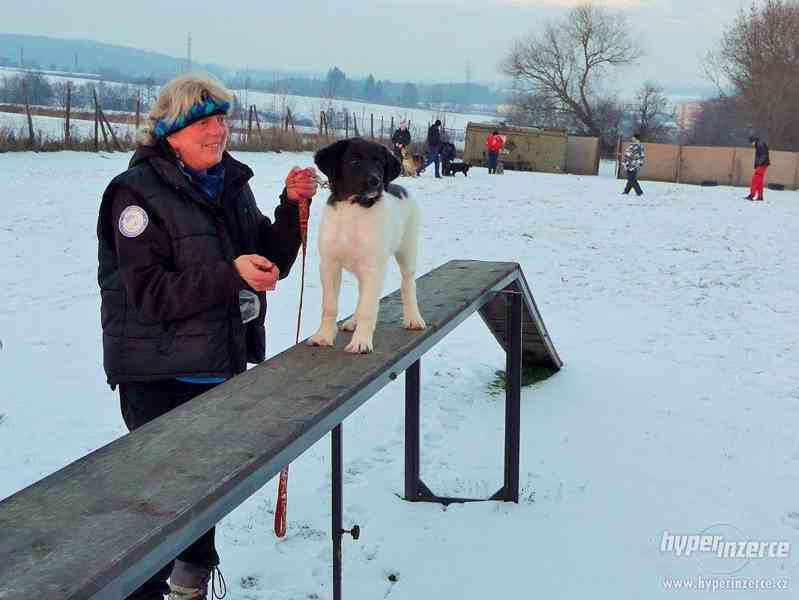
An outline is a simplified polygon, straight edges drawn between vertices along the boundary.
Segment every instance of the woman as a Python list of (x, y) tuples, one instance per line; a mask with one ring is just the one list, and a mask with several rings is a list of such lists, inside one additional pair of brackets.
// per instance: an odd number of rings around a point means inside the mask
[[(313, 170), (291, 169), (273, 222), (259, 211), (248, 183), (253, 171), (225, 152), (229, 131), (226, 119), (233, 95), (210, 76), (186, 75), (169, 82), (162, 89), (127, 171), (113, 179), (103, 195), (98, 222), (99, 254), (98, 280), (101, 289), (104, 366), (111, 389), (118, 386), (123, 419), (131, 431), (206, 391), (265, 358), (265, 292), (274, 290), (278, 279), (287, 276), (301, 245), (297, 202), (313, 197), (317, 188)], [(170, 600), (206, 599), (208, 581), (219, 562), (212, 528), (132, 595), (137, 600), (163, 600), (163, 594), (170, 593)], [(172, 589), (166, 583), (171, 574)]]
[(486, 147), (488, 154), (488, 170), (489, 174), (496, 174), (499, 154), (504, 146), (504, 141), (503, 137), (499, 135), (498, 130), (494, 130), (486, 139)]

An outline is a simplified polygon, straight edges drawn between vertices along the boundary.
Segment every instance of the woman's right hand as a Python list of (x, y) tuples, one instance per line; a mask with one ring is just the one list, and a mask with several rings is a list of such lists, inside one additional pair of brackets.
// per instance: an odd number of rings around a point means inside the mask
[(273, 291), (276, 287), (279, 276), (279, 269), (276, 265), (260, 255), (252, 254), (250, 255), (242, 255), (235, 259), (234, 265), (241, 278), (254, 290), (258, 292)]

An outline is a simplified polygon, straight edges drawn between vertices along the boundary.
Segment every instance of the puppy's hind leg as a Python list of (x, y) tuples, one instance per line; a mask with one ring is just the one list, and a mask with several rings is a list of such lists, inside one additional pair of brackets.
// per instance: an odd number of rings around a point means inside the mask
[(395, 255), (401, 274), (401, 296), (403, 308), (403, 325), (406, 329), (415, 330), (422, 330), (426, 328), (426, 324), (419, 311), (417, 299), (415, 278), (417, 250), (418, 227), (416, 221), (417, 217), (414, 213), (403, 238), (401, 246)]
[(354, 318), (355, 322), (355, 330), (350, 342), (345, 348), (346, 352), (363, 354), (372, 352), (374, 347), (373, 339), (379, 308), (379, 299), (385, 275), (385, 264), (363, 268), (357, 275), (358, 281), (358, 302)]
[(336, 321), (338, 313), (338, 302), (341, 282), (342, 270), (339, 264), (323, 260), (320, 264), (320, 276), (323, 292), (323, 302), (322, 319), (319, 329), (308, 341), (309, 345), (316, 346), (333, 346), (337, 330)]

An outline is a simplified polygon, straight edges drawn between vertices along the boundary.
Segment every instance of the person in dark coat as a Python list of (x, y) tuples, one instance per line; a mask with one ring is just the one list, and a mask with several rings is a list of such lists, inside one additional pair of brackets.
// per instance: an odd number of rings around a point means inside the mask
[(638, 179), (639, 173), (644, 164), (645, 158), (645, 151), (640, 139), (640, 134), (636, 132), (632, 137), (632, 143), (625, 151), (622, 160), (622, 164), (626, 172), (627, 178), (627, 184), (622, 194), (627, 195), (634, 188), (639, 197), (644, 193), (640, 186)]
[(763, 201), (764, 197), (765, 179), (767, 171), (770, 165), (770, 157), (768, 145), (757, 136), (753, 136), (748, 139), (755, 149), (754, 172), (751, 182), (750, 192), (746, 200)]
[[(110, 182), (102, 198), (97, 227), (104, 367), (111, 389), (118, 387), (123, 420), (132, 431), (247, 369), (247, 363), (258, 363), (265, 359), (266, 292), (275, 290), (278, 280), (288, 275), (301, 244), (298, 202), (313, 197), (317, 186), (314, 170), (291, 169), (273, 221), (260, 212), (248, 182), (254, 172), (225, 151), (229, 131), (226, 118), (233, 95), (211, 76), (187, 75), (169, 82), (162, 90), (128, 169)], [(128, 597), (137, 600), (161, 600), (168, 592), (170, 600), (203, 599), (219, 562), (212, 528)]]
[(427, 138), (428, 153), (424, 165), (416, 172), (419, 174), (425, 170), (431, 163), (435, 163), (435, 178), (441, 178), (440, 171), (440, 156), (442, 140), (441, 125), (441, 121), (437, 119), (429, 128)]
[(451, 176), (452, 174), (451, 164), (455, 160), (457, 151), (455, 145), (450, 142), (443, 142), (441, 146), (440, 157), (441, 158), (442, 172), (444, 176)]
[(393, 144), (395, 156), (402, 162), (402, 149), (411, 145), (411, 135), (409, 130), (407, 121), (403, 120), (399, 123), (399, 127), (393, 134), (391, 140)]

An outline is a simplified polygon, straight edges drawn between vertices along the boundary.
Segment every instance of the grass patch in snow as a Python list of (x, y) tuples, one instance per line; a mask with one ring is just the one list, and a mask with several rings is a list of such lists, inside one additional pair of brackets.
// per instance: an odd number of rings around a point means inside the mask
[[(557, 373), (557, 370), (548, 367), (536, 366), (522, 367), (521, 382), (523, 387), (530, 386), (545, 380)], [(489, 385), (489, 392), (493, 397), (504, 393), (506, 388), (506, 374), (505, 370), (497, 370), (495, 373), (495, 378)]]

